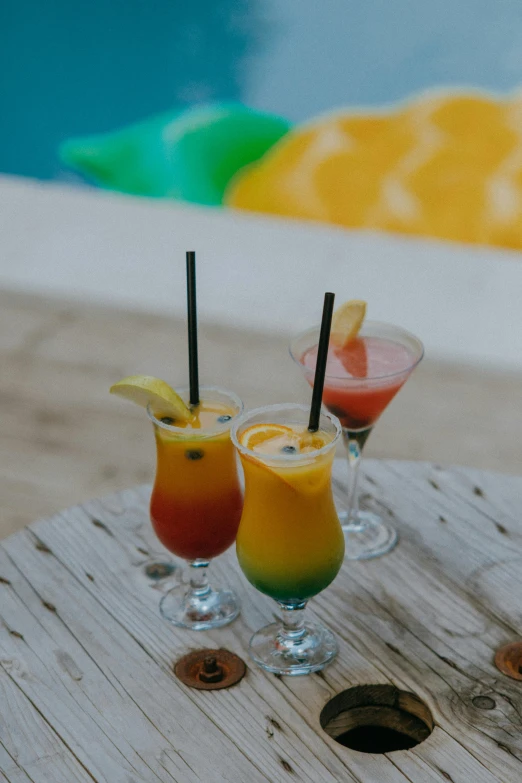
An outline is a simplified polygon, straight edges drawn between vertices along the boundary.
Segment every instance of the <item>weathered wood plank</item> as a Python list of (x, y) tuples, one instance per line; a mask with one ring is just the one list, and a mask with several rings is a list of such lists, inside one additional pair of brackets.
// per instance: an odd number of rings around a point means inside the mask
[[(90, 502), (33, 525), (30, 530), (5, 541), (0, 552), (0, 613), (5, 623), (0, 632), (2, 658), (16, 661), (30, 676), (11, 675), (8, 683), (33, 706), (94, 779), (114, 783), (131, 781), (270, 780), (387, 782), (519, 783), (522, 773), (522, 695), (519, 684), (500, 675), (492, 664), (493, 649), (516, 634), (519, 600), (514, 590), (499, 614), (492, 588), (504, 583), (504, 575), (477, 588), (477, 576), (519, 563), (522, 555), (522, 523), (517, 519), (515, 498), (522, 493), (522, 480), (467, 471), (404, 463), (367, 462), (363, 487), (368, 505), (393, 516), (402, 537), (396, 551), (374, 562), (346, 563), (334, 585), (311, 603), (310, 611), (338, 632), (341, 650), (338, 660), (321, 674), (303, 678), (276, 678), (251, 665), (244, 681), (230, 690), (206, 693), (189, 689), (177, 681), (170, 670), (174, 659), (195, 646), (224, 646), (245, 657), (250, 632), (272, 618), (274, 605), (246, 584), (232, 551), (217, 560), (213, 569), (216, 581), (228, 582), (242, 592), (243, 616), (228, 628), (197, 634), (174, 628), (159, 617), (158, 598), (178, 579), (152, 582), (142, 570), (151, 557), (168, 557), (151, 532), (147, 508), (150, 489), (145, 487)], [(431, 708), (436, 726), (430, 737), (413, 749), (384, 755), (361, 754), (338, 745), (319, 726), (319, 711), (333, 695), (351, 685), (388, 682), (417, 694)], [(489, 697), (486, 710), (475, 697)], [(338, 464), (335, 473), (342, 477), (344, 465)], [(20, 764), (21, 774), (30, 774), (26, 765)]]
[[(239, 747), (246, 747), (250, 736), (257, 735), (263, 738), (266, 748), (262, 745), (249, 750), (249, 755), (254, 763), (262, 764), (263, 773), (277, 781), (281, 768), (285, 769), (283, 762), (290, 765), (286, 760), (298, 748), (295, 773), (302, 780), (315, 780), (315, 775), (309, 773), (309, 767), (317, 766), (317, 776), (326, 781), (335, 780), (302, 743), (297, 734), (291, 740), (284, 733), (266, 744), (266, 716), (269, 712), (269, 706), (254, 694), (246, 698), (242, 710), (238, 709), (237, 700), (232, 692), (223, 694), (219, 704), (215, 698), (215, 694), (206, 694), (202, 696), (189, 691), (191, 697), (201, 702), (202, 698), (208, 697), (208, 702), (205, 706), (211, 721), (229, 731), (233, 742)], [(77, 627), (77, 612), (81, 617), (81, 624), (85, 625), (92, 603), (85, 591), (81, 590), (75, 578), (61, 575), (53, 588), (54, 574), (57, 567), (51, 554), (35, 548), (33, 541), (28, 541), (20, 554), (20, 535), (14, 553), (18, 564), (25, 563), (32, 573), (30, 580), (38, 587), (34, 571), (44, 571), (43, 583), (46, 593), (40, 598), (56, 607), (60, 620), (66, 618), (67, 626), (73, 629), (74, 635), (82, 638), (87, 635), (81, 626)], [(143, 672), (144, 661), (134, 663), (126, 678), (120, 666), (118, 672), (118, 680), (134, 700), (138, 701), (150, 719), (158, 726), (167, 726), (172, 723), (172, 718), (167, 714), (161, 714), (155, 699), (151, 700), (147, 698), (149, 691), (154, 691), (154, 684), (150, 681), (145, 692), (136, 690), (136, 686), (132, 679), (132, 673), (139, 669), (140, 680), (146, 679)], [(162, 662), (172, 686), (170, 690), (163, 687), (173, 700), (180, 700), (177, 691), (179, 686), (170, 673), (173, 642), (166, 647)], [(94, 648), (92, 654), (98, 660), (117, 654), (123, 654), (112, 637), (109, 646), (102, 650)], [(111, 624), (104, 618), (101, 629), (96, 630), (89, 625), (90, 644), (95, 634), (106, 633)], [(155, 637), (152, 621), (141, 635), (140, 644), (147, 643), (149, 637)], [(67, 606), (62, 606), (60, 595), (64, 581), (67, 585), (67, 595), (63, 598)], [(89, 584), (97, 584), (102, 580), (97, 569), (93, 568), (94, 583), (88, 580)], [(206, 744), (209, 757), (213, 758), (217, 751), (211, 747), (207, 737)], [(301, 753), (305, 761), (310, 756), (309, 762), (300, 770), (301, 761), (299, 757)], [(43, 568), (37, 566), (41, 556), (45, 557)], [(164, 625), (159, 618), (154, 618), (162, 631)], [(129, 607), (123, 605), (123, 613), (129, 613)], [(136, 614), (136, 604), (130, 610), (132, 614)], [(97, 528), (103, 535), (107, 536), (103, 529)], [(87, 600), (85, 604), (81, 603), (83, 595)], [(77, 653), (73, 656), (71, 649), (71, 656), (77, 661)], [(72, 600), (73, 608), (67, 608)], [(160, 678), (156, 676), (156, 687)], [(138, 614), (143, 611), (140, 606)], [(256, 779), (251, 772), (250, 777)], [(181, 738), (182, 745), (186, 742)], [(13, 550), (9, 547), (10, 555)]]
[[(144, 493), (126, 492), (125, 496), (132, 509), (128, 520), (118, 501), (112, 505), (112, 513), (99, 502), (88, 504), (89, 516), (80, 508), (68, 513), (67, 533), (63, 536), (63, 519), (56, 517), (50, 531), (36, 524), (35, 531), (56, 557), (82, 579), (85, 588), (103, 604), (164, 669), (170, 672), (172, 660), (186, 651), (188, 642), (212, 646), (223, 645), (247, 657), (245, 643), (251, 634), (238, 624), (211, 634), (191, 634), (162, 622), (157, 610), (159, 594), (146, 585), (140, 570), (130, 567), (128, 556), (142, 562), (146, 557), (134, 548), (133, 542), (142, 549), (143, 543), (154, 539), (145, 515), (137, 512), (144, 503)], [(322, 780), (351, 779), (341, 749), (333, 742), (335, 755), (327, 752), (328, 767), (321, 752), (330, 741), (318, 726), (317, 715), (309, 726), (289, 702), (285, 685), (254, 667), (241, 687), (219, 694), (219, 701), (215, 696), (185, 689), (190, 698), (204, 709), (210, 720), (217, 723), (244, 747), (248, 747), (252, 758), (259, 758), (264, 774), (277, 781), (288, 764), (300, 780)], [(228, 575), (253, 605), (258, 597), (251, 589), (246, 594), (246, 584), (236, 565)], [(370, 766), (386, 770), (392, 783), (405, 780), (385, 758), (371, 761)], [(317, 677), (314, 702), (321, 707), (332, 694)], [(265, 601), (266, 610), (256, 609), (254, 620), (258, 625), (270, 618), (273, 610), (269, 601)], [(283, 727), (282, 731), (267, 732), (267, 721), (272, 728), (271, 718)], [(267, 751), (273, 754), (276, 750), (276, 765), (271, 767)], [(103, 518), (106, 528), (93, 524), (91, 520)], [(90, 578), (85, 575), (84, 565), (90, 563)], [(357, 768), (357, 763), (352, 760), (348, 766)], [(310, 710), (316, 705), (309, 699)], [(37, 555), (45, 554), (33, 547)], [(257, 742), (252, 743), (251, 737), (257, 737)]]
[[(198, 732), (198, 711), (193, 709), (176, 686), (174, 679), (158, 668), (141, 648), (89, 598), (73, 577), (68, 577), (49, 554), (36, 549), (26, 533), (21, 533), (8, 553), (11, 569), (5, 554), (1, 561), (2, 574), (7, 574), (11, 596), (1, 602), (4, 623), (16, 633), (6, 633), (2, 641), (4, 648), (20, 663), (18, 668), (30, 676), (15, 675), (17, 684), (75, 753), (96, 780), (112, 783), (127, 783), (132, 779), (170, 782), (180, 779), (190, 782), (208, 780), (213, 770), (210, 759), (223, 754), (222, 774), (227, 780), (227, 774), (263, 780), (256, 770), (232, 744), (226, 742), (217, 728), (206, 726), (205, 743), (210, 755), (201, 754), (201, 739)], [(178, 764), (177, 775), (161, 767), (164, 750), (170, 759), (170, 767)], [(33, 574), (28, 580), (21, 575), (19, 556)], [(48, 559), (44, 567), (39, 567), (37, 554)]]
[[(480, 763), (470, 761), (466, 763), (471, 767), (476, 766), (475, 774), (479, 780), (491, 780), (490, 776), (480, 769)], [(267, 602), (267, 614), (262, 617), (256, 618), (256, 622), (253, 623), (253, 627), (268, 619), (269, 619), (271, 610), (270, 606), (270, 602)], [(153, 537), (151, 533), (148, 524), (145, 527), (145, 535)], [(448, 664), (442, 664), (448, 669), (451, 675), (451, 666)], [(331, 668), (324, 674), (327, 678), (332, 670)], [(291, 680), (287, 687), (291, 689), (294, 684)], [(370, 681), (375, 681), (375, 674), (372, 680), (372, 675), (367, 675), (370, 677)], [(328, 612), (328, 607), (324, 607), (323, 616), (325, 616), (324, 612)], [(319, 702), (316, 706), (318, 711), (322, 705)], [(310, 703), (310, 695), (308, 695), (307, 703)], [(117, 530), (117, 527), (111, 527), (111, 530)], [(342, 606), (340, 606), (338, 610), (342, 611)], [(145, 515), (146, 513), (145, 507), (143, 511)], [(335, 623), (335, 617), (331, 619)], [(447, 687), (444, 682), (444, 687)], [(384, 656), (386, 655), (386, 650)]]
[(51, 726), (37, 710), (18, 685), (19, 678), (29, 677), (29, 673), (20, 659), (5, 655), (2, 632), (0, 639), (0, 702), (2, 706), (2, 716), (0, 720), (0, 773), (3, 780), (19, 783), (48, 783), (52, 780), (58, 783), (92, 783), (93, 777), (88, 773)]
[[(431, 485), (433, 468), (416, 464), (373, 462), (369, 471), (370, 485), (373, 495), (384, 493), (395, 523), (400, 527), (402, 535), (400, 546), (388, 557), (365, 564), (352, 564), (350, 576), (364, 592), (356, 590), (357, 598), (352, 604), (364, 623), (376, 631), (376, 637), (385, 643), (380, 655), (392, 661), (406, 656), (412, 671), (425, 669), (423, 679), (433, 694), (439, 690), (433, 681), (433, 673), (439, 675), (451, 690), (438, 706), (451, 722), (458, 718), (467, 749), (472, 750), (479, 761), (483, 761), (485, 744), (489, 739), (487, 754), (490, 765), (494, 756), (499, 771), (514, 765), (506, 753), (522, 759), (522, 745), (520, 738), (522, 699), (517, 683), (500, 676), (492, 661), (494, 651), (510, 631), (496, 616), (486, 602), (479, 603), (462, 576), (477, 567), (477, 562), (503, 557), (504, 537), (499, 535), (497, 542), (489, 533), (486, 550), (477, 548), (483, 526), (483, 515), (459, 497), (453, 498), (451, 521), (458, 519), (458, 524), (440, 523), (442, 490)], [(473, 705), (473, 698), (486, 694), (494, 699), (495, 710), (482, 711)], [(522, 483), (519, 479), (501, 477), (511, 490)], [(517, 613), (517, 597), (513, 592), (507, 613)], [(413, 751), (422, 755), (429, 746), (428, 741)], [(391, 471), (393, 483), (388, 480)]]

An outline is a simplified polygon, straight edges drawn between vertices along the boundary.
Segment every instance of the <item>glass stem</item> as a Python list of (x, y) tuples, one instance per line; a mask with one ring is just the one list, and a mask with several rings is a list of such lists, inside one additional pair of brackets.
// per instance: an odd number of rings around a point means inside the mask
[(211, 591), (211, 588), (208, 581), (207, 572), (209, 561), (197, 559), (198, 560), (189, 561), (189, 583), (188, 598), (199, 600), (208, 596)]
[(298, 603), (287, 603), (279, 602), (281, 612), (282, 626), (278, 634), (281, 642), (286, 646), (290, 646), (301, 642), (306, 633), (304, 622), (304, 613), (307, 601)]
[(357, 532), (363, 529), (364, 527), (359, 518), (358, 478), (361, 459), (364, 445), (371, 431), (371, 427), (367, 429), (352, 431), (343, 428), (343, 439), (347, 450), (348, 462), (348, 500), (346, 521), (343, 525), (343, 530)]

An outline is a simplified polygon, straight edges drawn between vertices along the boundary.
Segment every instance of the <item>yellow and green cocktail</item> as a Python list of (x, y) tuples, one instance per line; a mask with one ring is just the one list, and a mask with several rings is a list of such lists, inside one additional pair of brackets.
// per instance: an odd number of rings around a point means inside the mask
[(335, 449), (341, 430), (338, 420), (330, 414), (321, 415), (318, 432), (310, 433), (307, 429), (309, 410), (306, 406), (287, 404), (258, 409), (238, 419), (232, 430), (232, 439), (240, 455), (245, 475), (245, 499), (237, 540), (237, 554), (240, 565), (248, 580), (258, 589), (278, 602), (282, 611), (283, 623), (270, 625), (254, 634), (250, 644), (250, 652), (255, 661), (269, 671), (284, 674), (304, 674), (321, 669), (335, 656), (337, 649), (335, 638), (326, 628), (304, 622), (303, 611), (307, 601), (327, 587), (335, 578), (343, 562), (344, 538), (333, 500), (331, 485), (331, 472)]

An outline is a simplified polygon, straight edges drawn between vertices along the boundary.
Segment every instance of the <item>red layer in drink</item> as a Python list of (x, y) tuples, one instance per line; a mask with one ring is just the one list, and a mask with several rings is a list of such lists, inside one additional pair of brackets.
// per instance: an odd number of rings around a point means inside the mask
[(159, 490), (155, 490), (151, 499), (150, 511), (152, 524), (157, 537), (166, 548), (178, 556), (187, 560), (202, 559), (211, 559), (221, 554), (229, 548), (235, 540), (242, 512), (243, 500), (240, 488), (236, 486), (229, 492), (222, 492), (218, 498), (204, 497), (198, 502), (197, 497), (187, 501), (174, 497), (172, 493), (164, 494)]

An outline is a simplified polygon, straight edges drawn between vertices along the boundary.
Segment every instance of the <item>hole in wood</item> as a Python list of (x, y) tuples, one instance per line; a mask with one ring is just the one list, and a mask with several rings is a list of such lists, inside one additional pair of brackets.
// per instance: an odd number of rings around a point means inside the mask
[(432, 714), (426, 704), (413, 693), (407, 692), (390, 685), (365, 685), (354, 687), (339, 693), (326, 704), (320, 715), (320, 723), (325, 732), (337, 742), (351, 749), (367, 753), (386, 753), (394, 751), (410, 749), (425, 740), (432, 732), (434, 725)]

